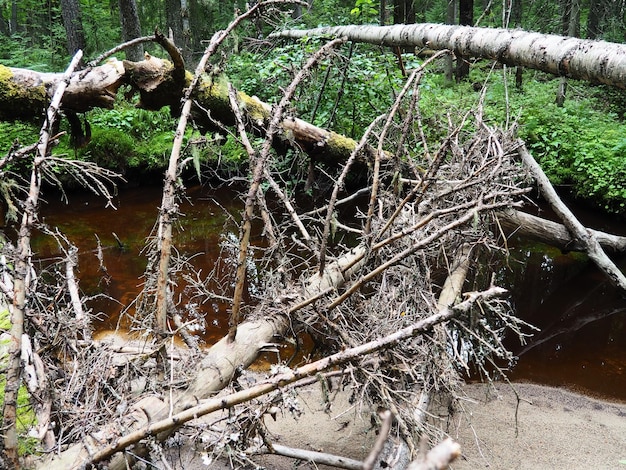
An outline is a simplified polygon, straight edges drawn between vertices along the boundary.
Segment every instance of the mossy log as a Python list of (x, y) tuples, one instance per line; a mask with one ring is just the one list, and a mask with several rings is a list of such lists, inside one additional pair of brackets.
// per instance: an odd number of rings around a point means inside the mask
[[(173, 115), (178, 115), (185, 87), (189, 86), (192, 76), (188, 71), (182, 71), (167, 60), (147, 55), (144, 61), (134, 62), (111, 59), (101, 66), (93, 67), (73, 74), (62, 104), (64, 110), (81, 113), (97, 108), (113, 108), (119, 88), (126, 83), (141, 96), (137, 106), (149, 110), (157, 110), (169, 105)], [(41, 120), (50, 99), (62, 78), (62, 74), (41, 72), (0, 66), (0, 119)], [(283, 147), (295, 146), (311, 155), (329, 162), (346, 159), (357, 145), (354, 140), (325, 129), (320, 128), (290, 115), (284, 119), (275, 145)], [(192, 111), (194, 121), (201, 131), (216, 129), (215, 121), (227, 126), (235, 124), (235, 116), (229, 104), (227, 76), (205, 73), (193, 95), (195, 105)], [(263, 135), (272, 113), (272, 106), (255, 97), (237, 90), (238, 103), (249, 131)]]

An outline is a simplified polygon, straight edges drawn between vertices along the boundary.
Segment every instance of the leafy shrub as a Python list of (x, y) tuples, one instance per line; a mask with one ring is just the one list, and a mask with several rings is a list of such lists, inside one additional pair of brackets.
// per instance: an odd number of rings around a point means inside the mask
[(93, 128), (91, 141), (84, 151), (83, 156), (105, 168), (119, 170), (123, 170), (128, 167), (128, 162), (136, 157), (135, 142), (131, 135), (117, 128)]

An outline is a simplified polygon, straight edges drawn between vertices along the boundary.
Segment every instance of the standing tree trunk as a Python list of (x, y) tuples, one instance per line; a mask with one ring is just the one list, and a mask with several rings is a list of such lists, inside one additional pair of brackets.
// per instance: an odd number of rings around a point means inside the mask
[[(410, 0), (394, 0), (394, 24), (411, 24), (415, 23), (415, 12), (414, 1)], [(382, 2), (381, 5), (382, 8)]]
[(388, 14), (387, 13), (387, 1), (385, 0), (380, 0), (379, 21), (380, 25), (383, 26), (387, 23)]
[[(510, 22), (515, 28), (520, 29), (522, 28), (522, 0), (511, 0)], [(523, 67), (517, 65), (515, 78), (516, 88), (521, 91), (523, 87)]]
[[(466, 25), (471, 26), (473, 23), (473, 0), (459, 0), (459, 25)], [(457, 58), (456, 79), (458, 82), (465, 78), (469, 75), (469, 64), (467, 56), (461, 56)]]
[(79, 0), (60, 0), (61, 10), (64, 26), (67, 36), (67, 50), (72, 56), (76, 51), (85, 49), (86, 43), (84, 31), (82, 23), (81, 13)]
[(179, 47), (181, 47), (182, 51), (183, 58), (185, 63), (192, 64), (192, 33), (190, 25), (190, 8), (188, 0), (180, 0), (181, 10), (182, 36), (183, 40)]
[(587, 32), (586, 37), (589, 39), (597, 39), (603, 34), (604, 30), (603, 26), (605, 18), (610, 7), (607, 0), (590, 0), (590, 4), (587, 22)]
[[(446, 19), (446, 24), (452, 25), (455, 24), (456, 12), (456, 0), (447, 0)], [(445, 75), (446, 81), (451, 82), (453, 79), (454, 72), (453, 65), (453, 59), (451, 54), (446, 55)]]
[[(563, 34), (572, 37), (578, 37), (580, 29), (580, 0), (567, 0), (564, 4), (563, 20), (564, 26), (567, 20), (567, 27)], [(558, 107), (562, 107), (564, 104), (567, 88), (567, 77), (561, 77), (556, 98), (556, 103)]]
[(18, 28), (18, 9), (17, 0), (13, 0), (11, 6), (11, 15), (9, 25), (11, 35), (12, 34), (16, 33)]
[[(136, 2), (135, 0), (119, 0), (120, 19), (122, 35), (122, 40), (125, 42), (136, 38), (141, 37), (141, 27)], [(135, 61), (139, 61), (143, 59), (143, 48), (139, 43), (137, 45), (130, 47), (125, 50), (127, 60)]]
[[(179, 47), (184, 44), (183, 27), (182, 17), (181, 0), (166, 0), (165, 3), (166, 27), (167, 27), (166, 35)], [(184, 52), (182, 57), (185, 57)]]

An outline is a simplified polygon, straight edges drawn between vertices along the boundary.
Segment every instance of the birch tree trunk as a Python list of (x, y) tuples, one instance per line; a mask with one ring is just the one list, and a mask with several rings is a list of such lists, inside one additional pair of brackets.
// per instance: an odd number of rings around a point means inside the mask
[(31, 275), (31, 248), (30, 243), (32, 230), (37, 216), (37, 209), (41, 184), (41, 167), (46, 159), (52, 126), (55, 121), (60, 104), (68, 82), (72, 73), (82, 58), (82, 52), (78, 51), (67, 70), (63, 75), (64, 79), (57, 88), (52, 101), (47, 109), (47, 118), (46, 125), (42, 127), (37, 148), (37, 153), (32, 165), (29, 191), (19, 231), (17, 250), (18, 254), (15, 266), (15, 273), (13, 283), (13, 301), (10, 309), (11, 313), (11, 328), (10, 332), (11, 340), (8, 353), (9, 358), (7, 368), (3, 412), (4, 456), (14, 469), (19, 469), (20, 465), (18, 456), (17, 425), (17, 398), (22, 379), (21, 357), (22, 353), (22, 338), (25, 332), (24, 326)]
[(436, 50), (449, 49), (457, 55), (463, 55), (495, 60), (508, 65), (522, 66), (561, 76), (614, 86), (620, 88), (626, 88), (626, 47), (622, 44), (588, 40), (516, 30), (481, 28), (454, 25), (426, 24), (382, 26), (344, 26), (320, 28), (305, 30), (288, 30), (276, 33), (270, 37), (298, 38), (323, 35), (344, 36), (353, 41), (370, 43), (379, 45), (427, 47)]

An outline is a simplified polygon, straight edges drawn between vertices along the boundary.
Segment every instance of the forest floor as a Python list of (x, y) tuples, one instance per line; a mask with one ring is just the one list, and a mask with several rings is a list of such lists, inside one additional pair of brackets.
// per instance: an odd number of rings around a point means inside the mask
[[(626, 434), (626, 403), (615, 403), (598, 400), (561, 389), (532, 384), (516, 383), (515, 388), (520, 401), (510, 386), (503, 384), (492, 386), (474, 384), (463, 387), (466, 397), (461, 402), (465, 412), (456, 411), (451, 415), (432, 416), (445, 426), (449, 435), (462, 445), (462, 456), (450, 467), (454, 470), (485, 469), (626, 469)], [(337, 393), (329, 414), (325, 412), (318, 385), (298, 391), (305, 412), (301, 417), (281, 416), (274, 422), (269, 416), (265, 419), (272, 441), (286, 446), (329, 453), (361, 460), (365, 458), (376, 437), (371, 430), (370, 414), (349, 404), (349, 394), (344, 391)], [(254, 459), (268, 469), (278, 470), (297, 469), (328, 469), (333, 467), (301, 463), (279, 456), (262, 456)], [(190, 452), (177, 464), (186, 469), (228, 469), (229, 465), (214, 463), (206, 467), (198, 453)]]

